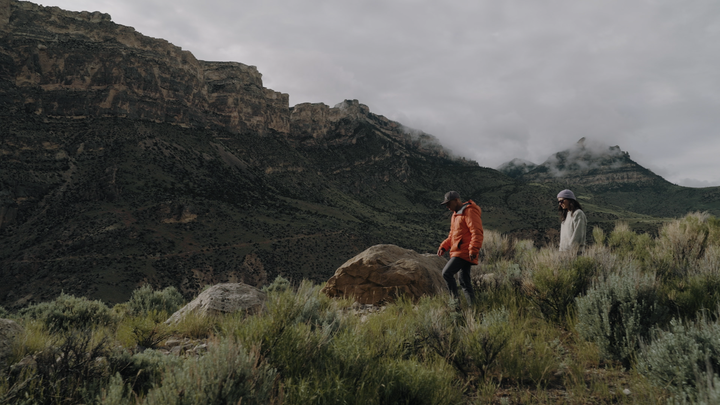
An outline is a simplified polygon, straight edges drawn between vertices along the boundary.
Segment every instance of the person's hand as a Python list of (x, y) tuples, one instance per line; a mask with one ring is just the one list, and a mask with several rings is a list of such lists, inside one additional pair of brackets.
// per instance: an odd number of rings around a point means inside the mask
[(442, 257), (445, 254), (446, 250), (444, 248), (440, 247), (437, 252), (437, 255)]

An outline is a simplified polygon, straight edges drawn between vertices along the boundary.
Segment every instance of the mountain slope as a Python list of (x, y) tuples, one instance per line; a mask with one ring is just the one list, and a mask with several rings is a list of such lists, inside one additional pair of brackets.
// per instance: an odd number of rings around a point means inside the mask
[[(622, 151), (619, 146), (609, 146), (583, 138), (570, 148), (552, 155), (543, 163), (526, 172), (510, 171), (513, 167), (510, 162), (504, 165), (506, 174), (521, 181), (531, 184), (542, 183), (559, 189), (572, 188), (575, 192), (603, 210), (624, 210), (644, 215), (662, 218), (682, 216), (691, 211), (707, 211), (715, 215), (720, 215), (720, 187), (692, 188), (675, 185), (633, 161), (627, 152)], [(617, 218), (623, 218), (628, 214), (620, 214)]]
[(551, 191), (544, 186), (527, 186), (496, 171), (450, 155), (433, 137), (372, 113), (355, 99), (332, 107), (321, 104), (288, 105), (288, 95), (264, 88), (256, 68), (238, 63), (203, 62), (163, 40), (145, 37), (128, 27), (115, 25), (107, 14), (70, 12), (24, 2), (0, 1), (0, 305), (15, 307), (52, 298), (62, 291), (110, 302), (126, 301), (134, 288), (146, 282), (158, 288), (173, 285), (190, 298), (207, 284), (241, 280), (259, 286), (278, 275), (324, 281), (347, 259), (374, 244), (391, 243), (423, 252), (434, 252), (449, 228), (449, 212), (438, 204), (445, 192), (454, 189), (482, 205), (485, 227), (547, 243), (556, 234)]

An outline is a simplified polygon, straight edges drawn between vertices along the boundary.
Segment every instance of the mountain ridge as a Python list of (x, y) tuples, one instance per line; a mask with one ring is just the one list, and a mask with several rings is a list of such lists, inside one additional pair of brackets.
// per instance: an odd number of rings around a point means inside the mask
[[(51, 299), (62, 291), (108, 302), (125, 302), (133, 290), (144, 283), (160, 289), (171, 285), (190, 298), (208, 284), (239, 280), (259, 287), (280, 274), (292, 279), (327, 280), (341, 263), (370, 246), (385, 242), (422, 252), (433, 252), (446, 235), (449, 213), (438, 204), (446, 190), (454, 189), (482, 204), (486, 228), (550, 243), (555, 236), (553, 212), (537, 209), (549, 200), (545, 187), (525, 187), (496, 171), (452, 155), (432, 136), (375, 114), (357, 100), (346, 100), (333, 107), (320, 103), (304, 103), (289, 108), (287, 95), (262, 87), (261, 76), (255, 67), (235, 62), (203, 62), (165, 40), (144, 37), (131, 28), (115, 25), (107, 14), (66, 11), (23, 2), (0, 0), (0, 45), (0, 304), (12, 308)], [(524, 201), (519, 210), (508, 206), (507, 201)]]

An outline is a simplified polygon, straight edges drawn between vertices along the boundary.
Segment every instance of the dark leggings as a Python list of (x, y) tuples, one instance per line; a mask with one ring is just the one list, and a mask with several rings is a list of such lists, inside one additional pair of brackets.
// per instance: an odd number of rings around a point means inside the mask
[(465, 296), (469, 303), (474, 303), (474, 294), (470, 274), (472, 263), (457, 257), (451, 257), (443, 269), (442, 274), (447, 284), (449, 290), (452, 296), (457, 299), (458, 297), (458, 288), (454, 277), (456, 273), (460, 272), (460, 285), (462, 288)]

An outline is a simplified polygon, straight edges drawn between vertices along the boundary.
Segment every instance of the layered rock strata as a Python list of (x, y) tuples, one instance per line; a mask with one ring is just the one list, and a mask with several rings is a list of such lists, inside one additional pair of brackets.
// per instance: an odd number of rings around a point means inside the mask
[(113, 23), (109, 15), (97, 12), (70, 12), (54, 7), (45, 7), (26, 2), (0, 0), (0, 106), (11, 111), (19, 105), (29, 114), (78, 118), (112, 116), (200, 126), (215, 124), (238, 131), (250, 130), (262, 133), (271, 130), (285, 132), (289, 130), (289, 96), (263, 87), (261, 76), (256, 67), (234, 62), (207, 62), (198, 60), (190, 53), (164, 40), (147, 37), (126, 26)]

